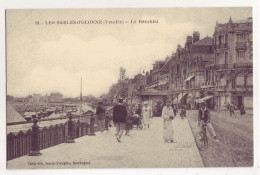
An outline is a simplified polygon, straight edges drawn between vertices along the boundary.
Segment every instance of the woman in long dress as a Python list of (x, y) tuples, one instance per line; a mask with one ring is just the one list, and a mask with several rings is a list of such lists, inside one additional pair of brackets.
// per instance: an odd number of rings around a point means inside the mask
[(174, 115), (172, 107), (170, 105), (170, 101), (167, 101), (166, 106), (164, 106), (162, 111), (163, 125), (163, 132), (164, 142), (172, 143), (176, 143), (177, 142), (173, 140), (173, 128), (172, 121), (174, 117)]
[(149, 108), (147, 101), (146, 103), (145, 101), (144, 106), (142, 109), (142, 123), (144, 127), (145, 130), (148, 125), (148, 129), (149, 128), (151, 113), (151, 111), (150, 106)]

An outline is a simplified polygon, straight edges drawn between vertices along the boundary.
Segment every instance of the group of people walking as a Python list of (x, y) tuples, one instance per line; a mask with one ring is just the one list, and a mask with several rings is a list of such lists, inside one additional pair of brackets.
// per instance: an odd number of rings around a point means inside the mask
[[(150, 128), (152, 113), (150, 107), (149, 107), (147, 102), (145, 102), (143, 107), (141, 109), (141, 105), (139, 103), (135, 112), (131, 111), (126, 104), (125, 106), (122, 98), (119, 98), (118, 101), (117, 105), (113, 106), (112, 120), (116, 128), (116, 138), (118, 142), (121, 142), (121, 138), (125, 129), (125, 135), (129, 137), (130, 129), (131, 131), (133, 121), (131, 120), (131, 116), (135, 116), (139, 118), (142, 126), (142, 129), (145, 129)], [(98, 106), (96, 109), (97, 121), (99, 128), (100, 132), (102, 133), (104, 132), (105, 118), (105, 109), (103, 106), (103, 102), (99, 102)]]
[(129, 136), (129, 133), (132, 127), (132, 124), (133, 122), (130, 117), (133, 115), (141, 119), (141, 123), (143, 127), (143, 129), (149, 128), (150, 126), (152, 116), (150, 107), (149, 107), (147, 102), (145, 102), (143, 107), (142, 109), (140, 104), (139, 103), (138, 107), (135, 112), (132, 111), (128, 108), (123, 104), (123, 99), (121, 98), (118, 99), (118, 103), (113, 109), (113, 121), (116, 127), (116, 138), (118, 142), (121, 142), (121, 138), (123, 134), (124, 130), (126, 130), (126, 135)]
[[(135, 112), (132, 112), (127, 106), (123, 104), (123, 99), (119, 97), (117, 105), (113, 106), (112, 120), (116, 128), (116, 138), (119, 143), (121, 140), (124, 130), (126, 131), (125, 135), (129, 136), (129, 133), (132, 127), (133, 122), (131, 121), (130, 117), (133, 116), (139, 117), (141, 121), (143, 129), (147, 129), (150, 128), (151, 121), (152, 117), (152, 111), (147, 102), (144, 103), (143, 108), (139, 103)], [(161, 116), (163, 120), (163, 138), (164, 142), (169, 143), (176, 143), (176, 139), (174, 138), (173, 121), (176, 116), (178, 112), (178, 108), (176, 105), (172, 105), (170, 100), (167, 100), (166, 105), (163, 107)], [(200, 127), (200, 131), (202, 131), (202, 126), (205, 125), (213, 137), (218, 142), (216, 134), (213, 127), (210, 122), (211, 117), (210, 112), (205, 104), (206, 103), (201, 103), (198, 112), (198, 126)], [(103, 133), (105, 124), (104, 120), (105, 118), (105, 109), (103, 106), (103, 102), (99, 102), (98, 106), (96, 110), (97, 117), (97, 121), (99, 128), (100, 132)], [(186, 116), (186, 111), (185, 106), (181, 108), (180, 116)]]
[[(233, 115), (236, 119), (235, 109), (236, 107), (233, 103), (229, 104), (229, 101), (226, 106), (228, 111), (230, 112), (230, 117), (233, 117)], [(241, 104), (239, 109), (240, 113), (241, 118), (244, 114), (245, 116), (245, 108), (243, 104)]]

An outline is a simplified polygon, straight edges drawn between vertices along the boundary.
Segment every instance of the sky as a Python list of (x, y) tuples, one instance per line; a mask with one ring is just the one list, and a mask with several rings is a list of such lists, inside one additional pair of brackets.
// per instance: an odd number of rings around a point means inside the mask
[[(193, 31), (199, 31), (201, 39), (207, 36), (212, 37), (217, 20), (220, 24), (228, 22), (230, 16), (235, 20), (242, 20), (252, 16), (252, 8), (158, 8), (140, 9), (80, 9), (74, 10), (70, 9), (48, 10), (7, 10), (6, 14), (7, 70), (7, 94), (19, 97), (26, 96), (30, 94), (39, 93), (43, 95), (53, 92), (61, 92), (64, 97), (77, 97), (80, 93), (80, 79), (82, 78), (83, 84), (82, 91), (83, 95), (93, 95), (97, 97), (104, 93), (108, 92), (110, 86), (118, 81), (120, 65), (126, 69), (126, 76), (130, 78), (139, 73), (144, 69), (148, 71), (152, 69), (152, 65), (155, 60), (162, 60), (176, 51), (177, 45), (184, 46), (187, 35), (192, 35)], [(127, 21), (130, 23), (118, 24), (58, 24), (58, 21), (72, 21), (70, 20), (81, 21), (99, 20), (106, 21)], [(158, 20), (158, 23), (148, 24), (139, 24), (137, 20)], [(47, 21), (54, 21), (53, 25)], [(131, 23), (131, 21), (137, 21), (137, 23)], [(35, 25), (38, 20), (39, 24)]]

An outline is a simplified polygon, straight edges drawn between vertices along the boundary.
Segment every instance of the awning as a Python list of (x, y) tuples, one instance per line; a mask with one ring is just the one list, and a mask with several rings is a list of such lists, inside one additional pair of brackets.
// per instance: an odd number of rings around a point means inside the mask
[(190, 80), (195, 76), (193, 75), (194, 76), (190, 76), (186, 79), (185, 80), (185, 81), (189, 81)]
[(158, 85), (163, 85), (168, 83), (168, 81), (160, 81)]
[(190, 102), (194, 102), (195, 100), (195, 95), (194, 95), (190, 93), (187, 98), (187, 102), (189, 103)]
[(149, 86), (151, 87), (155, 87), (159, 85), (155, 84), (153, 85)]
[(177, 98), (175, 98), (173, 102), (175, 104), (177, 104)]
[(200, 92), (196, 92), (196, 98), (199, 98), (200, 96)]
[(202, 103), (209, 99), (213, 98), (215, 96), (206, 96), (200, 99), (197, 99), (196, 102), (198, 103)]
[(160, 95), (164, 96), (168, 95), (168, 92), (166, 91), (160, 91), (153, 89), (149, 89), (149, 90), (141, 92), (141, 94), (142, 96), (147, 95), (156, 96)]
[(184, 93), (180, 93), (178, 96), (178, 101), (180, 101), (187, 93), (185, 91)]

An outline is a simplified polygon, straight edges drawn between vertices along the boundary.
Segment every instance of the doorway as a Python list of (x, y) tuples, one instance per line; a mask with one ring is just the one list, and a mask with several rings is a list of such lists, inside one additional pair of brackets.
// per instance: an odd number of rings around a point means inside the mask
[(238, 97), (238, 108), (240, 109), (241, 106), (243, 102), (243, 100), (242, 96), (238, 96), (237, 99)]

